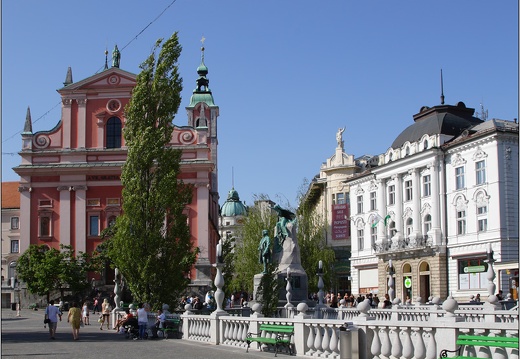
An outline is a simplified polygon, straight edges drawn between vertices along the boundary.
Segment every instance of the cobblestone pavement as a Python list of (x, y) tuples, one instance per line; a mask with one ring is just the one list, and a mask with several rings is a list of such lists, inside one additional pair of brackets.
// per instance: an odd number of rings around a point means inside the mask
[[(50, 340), (48, 329), (43, 328), (44, 310), (34, 311), (22, 308), (20, 317), (16, 317), (16, 312), (9, 309), (3, 308), (1, 326), (1, 358), (62, 358), (66, 359), (83, 358), (112, 359), (150, 358), (217, 359), (245, 359), (274, 358), (274, 353), (258, 351), (252, 348), (248, 354), (244, 348), (239, 348), (195, 342), (178, 339), (164, 339), (137, 341), (126, 339), (124, 335), (117, 334), (114, 330), (100, 330), (97, 322), (80, 329), (80, 334), (78, 342), (73, 340), (71, 329), (66, 320), (66, 311), (62, 322), (58, 322), (56, 340)], [(279, 358), (291, 357), (285, 354), (279, 354)]]

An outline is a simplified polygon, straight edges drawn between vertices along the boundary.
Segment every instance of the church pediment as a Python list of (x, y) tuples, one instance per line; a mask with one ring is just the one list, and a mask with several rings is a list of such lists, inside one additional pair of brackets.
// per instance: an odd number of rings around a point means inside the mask
[(97, 89), (106, 89), (108, 90), (112, 88), (119, 89), (122, 87), (134, 87), (136, 83), (136, 75), (118, 68), (111, 68), (104, 71), (82, 80), (66, 86), (58, 90), (59, 93), (65, 94), (72, 91), (76, 92), (84, 90)]

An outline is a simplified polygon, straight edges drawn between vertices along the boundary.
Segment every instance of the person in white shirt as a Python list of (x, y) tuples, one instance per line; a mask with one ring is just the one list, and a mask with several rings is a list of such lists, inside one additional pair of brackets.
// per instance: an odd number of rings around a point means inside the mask
[(55, 336), (57, 325), (58, 319), (58, 317), (60, 322), (62, 319), (62, 314), (58, 307), (57, 308), (54, 304), (54, 300), (51, 300), (45, 311), (45, 319), (50, 321), (47, 324), (49, 328), (50, 338), (50, 339), (55, 340)]
[(148, 321), (148, 314), (150, 310), (150, 307), (148, 303), (144, 303), (139, 305), (139, 309), (137, 311), (138, 320), (139, 334), (139, 339), (144, 339)]

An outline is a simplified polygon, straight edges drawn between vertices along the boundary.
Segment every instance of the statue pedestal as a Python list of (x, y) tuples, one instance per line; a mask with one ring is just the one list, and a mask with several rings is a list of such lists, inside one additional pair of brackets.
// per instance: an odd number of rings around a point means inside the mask
[[(292, 297), (291, 301), (294, 303), (299, 303), (308, 300), (308, 279), (307, 275), (301, 266), (302, 265), (292, 265), (282, 268), (278, 267), (277, 272), (278, 280), (280, 284), (278, 297), (280, 303), (286, 303), (286, 289), (287, 267), (290, 267), (290, 275), (292, 290)], [(257, 291), (264, 273), (254, 275), (254, 286), (253, 299), (258, 302)]]

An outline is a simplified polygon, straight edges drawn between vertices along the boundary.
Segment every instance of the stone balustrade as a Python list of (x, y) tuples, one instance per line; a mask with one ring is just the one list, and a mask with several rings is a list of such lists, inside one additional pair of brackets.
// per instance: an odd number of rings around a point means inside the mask
[[(456, 349), (455, 340), (459, 333), (473, 334), (489, 336), (501, 336), (518, 337), (518, 310), (501, 310), (480, 306), (470, 306), (459, 309), (453, 305), (421, 305), (397, 306), (392, 309), (370, 309), (369, 305), (358, 308), (322, 308), (322, 318), (316, 318), (316, 311), (308, 308), (306, 304), (300, 303), (296, 309), (285, 312), (287, 318), (268, 318), (261, 316), (258, 306), (250, 317), (240, 317), (224, 315), (195, 315), (188, 310), (182, 315), (183, 323), (183, 339), (244, 348), (247, 348), (246, 340), (248, 332), (257, 332), (261, 323), (280, 324), (291, 324), (295, 326), (294, 349), (296, 356), (338, 359), (340, 351), (340, 327), (350, 321), (358, 331), (360, 340), (360, 358), (438, 359), (441, 349)], [(494, 358), (507, 358), (518, 359), (518, 349), (492, 349), (478, 356)], [(258, 347), (253, 344), (249, 350), (254, 350)]]

